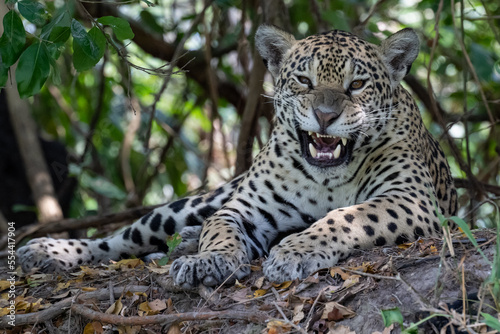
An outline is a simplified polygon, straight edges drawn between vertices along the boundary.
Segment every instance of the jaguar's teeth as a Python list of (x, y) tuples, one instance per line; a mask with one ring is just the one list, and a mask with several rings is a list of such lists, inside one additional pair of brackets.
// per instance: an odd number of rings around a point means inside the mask
[(347, 138), (341, 138), (341, 139), (343, 146), (346, 146), (347, 142)]
[(331, 135), (329, 135), (317, 134), (318, 137), (325, 138), (336, 138), (335, 136)]
[(317, 151), (315, 147), (314, 147), (312, 143), (309, 143), (309, 149), (310, 153), (313, 158), (316, 158), (317, 154)]
[(341, 145), (337, 145), (337, 146), (333, 153), (333, 157), (336, 159), (339, 158), (341, 151)]
[(313, 132), (312, 131), (308, 131), (308, 135), (311, 136), (312, 136)]

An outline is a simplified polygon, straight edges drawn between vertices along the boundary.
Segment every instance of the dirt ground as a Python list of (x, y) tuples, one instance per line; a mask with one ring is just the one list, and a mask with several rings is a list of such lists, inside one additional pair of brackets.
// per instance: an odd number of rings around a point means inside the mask
[[(482, 312), (497, 315), (485, 282), (491, 273), (491, 266), (466, 237), (454, 236), (452, 249), (443, 246), (442, 240), (427, 239), (396, 247), (386, 247), (358, 253), (336, 267), (319, 271), (305, 279), (276, 284), (269, 283), (263, 275), (258, 260), (252, 266), (252, 274), (242, 281), (212, 289), (203, 287), (190, 291), (183, 291), (173, 285), (168, 273), (168, 266), (159, 267), (153, 263), (145, 264), (139, 259), (126, 260), (97, 267), (82, 267), (79, 271), (55, 275), (41, 274), (20, 275), (15, 282), (15, 328), (9, 317), (9, 282), (6, 268), (0, 268), (0, 332), (11, 333), (268, 333), (357, 333), (400, 333), (402, 329), (429, 317), (418, 328), (418, 333), (496, 333), (492, 329), (477, 321), (476, 315)], [(474, 234), (488, 260), (492, 262), (496, 251), (496, 235), (494, 231), (483, 230)], [(384, 327), (383, 310), (386, 319), (396, 315), (396, 323)]]

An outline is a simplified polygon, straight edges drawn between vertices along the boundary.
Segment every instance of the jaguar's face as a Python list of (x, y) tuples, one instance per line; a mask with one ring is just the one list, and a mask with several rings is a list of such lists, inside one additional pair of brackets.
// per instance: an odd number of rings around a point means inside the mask
[[(275, 78), (275, 104), (278, 123), (294, 131), (295, 140), (299, 141), (303, 157), (308, 164), (316, 167), (329, 168), (347, 165), (359, 147), (369, 144), (379, 136), (391, 115), (392, 91), (399, 83), (391, 73), (392, 65), (388, 65), (384, 49), (368, 43), (349, 33), (335, 30), (327, 33), (312, 36), (300, 41), (296, 41), (288, 34), (282, 39), (276, 38), (275, 33), (281, 34), (276, 28), (267, 27), (272, 38), (262, 33), (257, 35), (257, 45)], [(269, 49), (262, 50), (263, 46), (259, 44), (259, 39), (271, 38)], [(279, 60), (273, 59), (272, 55), (280, 54)], [(280, 46), (283, 52), (279, 54)]]

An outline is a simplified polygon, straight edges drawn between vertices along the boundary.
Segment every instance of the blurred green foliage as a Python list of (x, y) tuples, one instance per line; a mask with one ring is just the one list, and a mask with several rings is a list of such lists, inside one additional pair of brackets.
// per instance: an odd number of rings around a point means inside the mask
[[(3, 19), (5, 31), (0, 40), (0, 84), (7, 84), (7, 69), (20, 57), (16, 76), (22, 96), (30, 96), (34, 116), (44, 135), (64, 143), (70, 153), (71, 172), (80, 181), (72, 212), (73, 216), (84, 216), (94, 211), (119, 210), (125, 206), (160, 203), (205, 186), (213, 186), (232, 177), (242, 107), (237, 101), (245, 100), (252, 66), (253, 32), (264, 19), (260, 1), (217, 0), (211, 3), (200, 23), (192, 28), (179, 61), (184, 67), (176, 67), (165, 89), (161, 91), (169, 65), (165, 50), (175, 49), (203, 8), (204, 0), (174, 0), (97, 2), (11, 0), (6, 3), (11, 10)], [(426, 124), (444, 147), (455, 177), (466, 178), (444, 137), (448, 133), (461, 151), (461, 159), (468, 163), (473, 174), (483, 183), (498, 185), (500, 164), (499, 132), (500, 106), (500, 2), (478, 0), (457, 1), (453, 9), (449, 1), (422, 0), (378, 1), (346, 0), (342, 1), (286, 0), (282, 15), (297, 38), (334, 28), (352, 31), (375, 43), (404, 27), (414, 28), (421, 37), (421, 52), (410, 73), (425, 90), (431, 82), (434, 96), (443, 110), (444, 129), (422, 98), (417, 98)], [(215, 74), (219, 85), (228, 89), (219, 90), (218, 115), (212, 115), (209, 87), (205, 79), (208, 63)], [(492, 204), (481, 205), (485, 196), (474, 198), (473, 207), (480, 207), (475, 218), (480, 225), (492, 225), (495, 218)], [(257, 149), (268, 137), (270, 115), (262, 112), (256, 138), (252, 138)], [(467, 205), (471, 197), (465, 188), (460, 190), (461, 204)], [(206, 60), (206, 37), (210, 35), (212, 59)], [(270, 78), (266, 77), (266, 94), (272, 94)], [(500, 194), (484, 193), (496, 203)], [(474, 68), (467, 64), (462, 42)], [(150, 116), (153, 111), (155, 117), (150, 130)], [(212, 156), (206, 156), (212, 141)], [(462, 215), (472, 207), (463, 206)], [(433, 47), (437, 30), (440, 36)], [(404, 86), (413, 90), (407, 81)]]

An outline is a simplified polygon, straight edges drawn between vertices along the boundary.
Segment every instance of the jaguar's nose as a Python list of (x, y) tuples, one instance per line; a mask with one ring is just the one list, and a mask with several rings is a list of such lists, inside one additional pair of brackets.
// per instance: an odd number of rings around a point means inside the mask
[(334, 112), (336, 111), (328, 112), (324, 112), (320, 110), (322, 109), (317, 108), (315, 109), (314, 110), (314, 114), (317, 121), (320, 126), (321, 130), (322, 131), (326, 130), (326, 128), (330, 125), (340, 116), (340, 112)]

